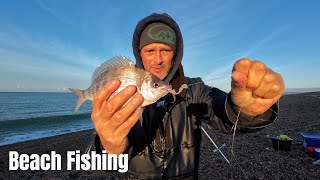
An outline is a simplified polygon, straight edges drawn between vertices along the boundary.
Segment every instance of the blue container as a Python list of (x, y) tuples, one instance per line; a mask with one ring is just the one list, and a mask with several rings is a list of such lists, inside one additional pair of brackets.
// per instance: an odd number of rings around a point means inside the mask
[(306, 152), (313, 156), (317, 156), (316, 155), (315, 149), (317, 148), (320, 148), (320, 134), (311, 133), (307, 133), (301, 132), (303, 133), (300, 133), (303, 138), (303, 145), (305, 152)]
[(317, 159), (320, 159), (320, 148), (315, 148), (315, 151)]
[(320, 147), (320, 134), (310, 133), (306, 133), (302, 132), (304, 133), (300, 133), (304, 140), (304, 144), (305, 142), (307, 147), (308, 146)]

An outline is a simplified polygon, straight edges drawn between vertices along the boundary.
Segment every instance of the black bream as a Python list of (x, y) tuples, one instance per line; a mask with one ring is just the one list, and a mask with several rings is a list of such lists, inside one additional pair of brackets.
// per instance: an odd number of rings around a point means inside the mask
[(94, 71), (91, 85), (88, 89), (84, 90), (70, 88), (68, 89), (72, 91), (78, 96), (78, 100), (75, 108), (74, 109), (74, 113), (78, 110), (82, 103), (88, 100), (92, 101), (95, 94), (98, 91), (106, 84), (112, 80), (117, 79), (121, 81), (120, 87), (112, 94), (110, 98), (117, 94), (126, 87), (130, 85), (133, 85), (137, 87), (137, 93), (141, 94), (144, 98), (143, 104), (140, 106), (143, 107), (149, 105), (155, 102), (168, 93), (172, 93), (174, 96), (182, 91), (183, 88), (187, 88), (187, 85), (182, 85), (179, 90), (179, 92), (175, 92), (170, 85), (165, 83), (153, 74), (142, 69), (136, 68), (134, 63), (129, 59), (125, 57), (118, 56), (111, 59), (104, 63)]

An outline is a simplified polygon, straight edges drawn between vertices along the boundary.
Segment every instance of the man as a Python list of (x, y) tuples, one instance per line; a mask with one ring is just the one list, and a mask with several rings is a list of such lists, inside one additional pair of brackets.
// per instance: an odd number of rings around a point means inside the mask
[[(225, 133), (230, 133), (237, 120), (237, 128), (243, 130), (253, 130), (260, 129), (273, 122), (277, 116), (278, 107), (277, 103), (284, 90), (284, 85), (281, 75), (274, 72), (261, 62), (247, 59), (240, 59), (234, 64), (232, 75), (232, 91), (228, 94), (218, 89), (205, 85), (200, 78), (185, 78), (181, 63), (183, 51), (183, 42), (180, 30), (175, 21), (168, 14), (153, 14), (143, 19), (137, 25), (133, 37), (133, 51), (136, 58), (136, 66), (150, 72), (171, 85), (177, 90), (183, 84), (189, 84), (188, 89), (181, 92), (174, 103), (170, 94), (161, 99), (156, 103), (148, 106), (143, 109), (139, 107), (143, 101), (143, 97), (136, 93), (136, 87), (130, 86), (109, 100), (110, 95), (119, 87), (120, 81), (114, 80), (103, 87), (94, 97), (92, 119), (98, 136), (95, 140), (95, 150), (100, 152), (103, 148), (107, 153), (114, 154), (128, 153), (130, 155), (128, 177), (145, 179), (178, 178), (197, 178), (199, 158), (201, 134), (200, 128), (201, 122), (205, 122)], [(137, 123), (142, 114), (143, 124)], [(122, 107), (132, 96), (134, 97), (123, 107)]]

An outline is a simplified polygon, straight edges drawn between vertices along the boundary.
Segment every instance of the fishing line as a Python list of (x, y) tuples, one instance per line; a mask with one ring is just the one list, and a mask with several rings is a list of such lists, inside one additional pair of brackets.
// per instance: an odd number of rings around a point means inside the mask
[[(239, 118), (241, 110), (241, 106), (237, 115), (236, 121), (234, 126), (232, 127), (231, 132), (233, 131), (232, 141), (231, 146), (231, 158), (230, 162), (222, 152), (219, 147), (215, 144), (211, 138), (203, 128), (202, 126), (201, 128), (203, 132), (204, 132), (215, 147), (218, 152), (219, 150), (219, 152), (227, 162), (230, 166), (231, 170), (231, 177), (232, 175), (232, 159), (234, 159), (236, 163), (236, 164), (239, 168), (242, 173), (246, 178), (247, 180), (247, 176), (245, 172), (240, 165), (240, 164), (237, 159), (234, 153), (234, 145), (235, 135)], [(229, 75), (222, 77), (214, 78), (206, 80), (205, 80), (206, 82), (216, 80), (229, 78), (233, 75), (230, 74)], [(190, 86), (198, 84), (204, 83), (203, 80), (202, 82), (192, 83), (187, 85)]]
[[(235, 162), (236, 166), (240, 169), (241, 173), (245, 176), (245, 179), (249, 179), (249, 178), (243, 168), (241, 167), (239, 162), (234, 152), (235, 137), (238, 123), (241, 111), (241, 106), (237, 115), (236, 121), (234, 125), (231, 129), (232, 135), (231, 145), (230, 149), (231, 157), (230, 162), (225, 156), (220, 149), (212, 140), (208, 134), (206, 133), (202, 127), (201, 128), (203, 131), (214, 145), (216, 148), (228, 163), (230, 165), (231, 175), (232, 180), (233, 178), (232, 179), (233, 170), (232, 172), (233, 164), (233, 159)], [(204, 80), (206, 83), (211, 81), (229, 78), (233, 75), (228, 75), (223, 77), (213, 78), (212, 79)], [(278, 163), (278, 179), (280, 179), (280, 173), (279, 175), (280, 169), (279, 164), (279, 160), (280, 154), (279, 149), (278, 147), (278, 159), (277, 157)], [(203, 82), (199, 82), (188, 84), (188, 86), (190, 86), (203, 83), (204, 84), (205, 82), (201, 81)], [(272, 111), (274, 113), (278, 116), (278, 113), (276, 112), (270, 108), (268, 110)], [(253, 172), (253, 176), (257, 179), (260, 179), (254, 174)], [(279, 100), (278, 102), (278, 108), (279, 106)], [(280, 130), (277, 131), (280, 132)], [(279, 147), (279, 145), (277, 146)], [(230, 145), (230, 142), (229, 143)]]
[(240, 165), (240, 164), (234, 153), (234, 143), (235, 137), (237, 126), (239, 119), (241, 111), (241, 107), (239, 107), (239, 111), (237, 115), (236, 121), (234, 125), (231, 130), (231, 132), (233, 131), (231, 146), (230, 152), (231, 152), (231, 178), (233, 173), (232, 169), (233, 165), (232, 167), (232, 160), (234, 159), (241, 172), (243, 173), (246, 179), (248, 179), (248, 176), (247, 175)]
[(216, 80), (229, 78), (232, 76), (230, 75), (226, 75), (228, 76), (219, 77), (206, 80), (203, 80), (202, 82), (192, 83), (187, 85), (190, 86), (198, 84), (205, 83), (204, 81), (208, 82)]
[[(233, 134), (231, 146), (231, 156), (234, 157), (230, 160), (231, 164), (231, 167), (230, 165), (231, 171), (231, 178), (233, 173), (232, 168), (232, 162), (233, 158), (234, 158), (235, 161), (237, 166), (238, 166), (241, 171), (245, 176), (246, 179), (248, 179), (248, 177), (247, 175), (240, 165), (239, 160), (238, 162), (237, 158), (234, 153), (234, 143), (235, 137), (237, 126), (238, 123), (241, 110), (241, 107), (239, 107), (239, 111), (237, 115), (236, 121), (234, 125), (231, 130), (231, 133), (233, 130)], [(278, 145), (278, 159), (277, 157), (278, 163), (278, 179), (280, 179), (280, 178), (279, 171), (280, 173), (279, 166), (279, 156), (280, 158), (279, 149), (279, 144)], [(275, 111), (270, 108), (267, 110), (269, 110), (274, 113), (278, 116), (278, 112)], [(253, 173), (252, 172), (253, 177), (254, 175), (256, 179), (260, 179)], [(279, 108), (280, 99), (277, 104)], [(280, 132), (279, 128), (278, 131), (279, 132)], [(279, 143), (279, 141), (277, 142)]]
[[(280, 140), (278, 139), (278, 143), (277, 154), (277, 168), (278, 170), (277, 177), (278, 175), (277, 179), (279, 180), (280, 178), (280, 164), (279, 166), (280, 162), (279, 164), (280, 160), (279, 162), (280, 156)], [(280, 127), (277, 128), (278, 136), (279, 139), (280, 136), (281, 132), (280, 130)], [(270, 110), (278, 116), (278, 113), (273, 110), (270, 108), (268, 109)], [(280, 98), (277, 104), (278, 106), (279, 108), (280, 106)]]

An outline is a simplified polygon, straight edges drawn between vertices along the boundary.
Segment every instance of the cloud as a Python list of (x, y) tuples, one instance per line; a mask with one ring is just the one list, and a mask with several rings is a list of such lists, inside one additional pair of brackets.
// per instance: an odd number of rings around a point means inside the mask
[(19, 28), (13, 25), (7, 25), (5, 29), (0, 31), (0, 75), (8, 78), (0, 78), (0, 89), (16, 88), (18, 85), (27, 89), (32, 87), (52, 89), (54, 91), (61, 89), (72, 86), (81, 87), (88, 86), (91, 78), (91, 74), (98, 65), (100, 65), (103, 60), (89, 53), (85, 50), (75, 46), (65, 43), (57, 38), (51, 37), (42, 37), (26, 32)]
[[(215, 45), (214, 43), (219, 37), (221, 33), (222, 29), (222, 24), (225, 23), (228, 16), (225, 12), (228, 11), (231, 6), (229, 1), (215, 1), (211, 3), (199, 4), (205, 7), (197, 8), (188, 7), (180, 13), (184, 15), (179, 19), (184, 22), (179, 25), (181, 29), (183, 34), (186, 46), (186, 50), (192, 50), (201, 49), (210, 45), (211, 47)], [(188, 9), (193, 9), (193, 11), (189, 12), (185, 15), (183, 14)]]
[(73, 25), (72, 21), (68, 20), (67, 17), (60, 13), (59, 13), (52, 8), (50, 7), (49, 6), (44, 0), (35, 0), (36, 4), (43, 10), (53, 16), (60, 21), (67, 24), (72, 25)]
[(288, 24), (286, 25), (284, 25), (276, 29), (269, 34), (267, 35), (255, 45), (253, 47), (243, 54), (243, 57), (248, 57), (253, 54), (257, 50), (262, 48), (272, 41), (275, 37), (279, 36), (280, 34), (284, 32), (292, 26)]
[[(204, 79), (205, 83), (207, 81), (208, 84), (213, 86), (217, 86), (221, 88), (221, 89), (228, 90), (230, 89), (230, 76), (234, 62), (233, 60), (235, 60), (239, 59), (243, 57), (248, 57), (258, 50), (264, 47), (270, 43), (274, 38), (282, 33), (287, 30), (290, 26), (289, 25), (285, 25), (275, 30), (268, 35), (266, 36), (250, 49), (246, 51), (242, 52), (238, 52), (233, 54), (220, 57), (216, 60), (217, 63), (223, 61), (223, 63), (228, 63), (227, 65), (221, 66), (217, 69), (215, 69), (208, 74)], [(270, 67), (275, 71), (280, 72), (283, 66), (278, 65), (274, 67)], [(227, 59), (231, 59), (233, 61), (224, 61)]]

